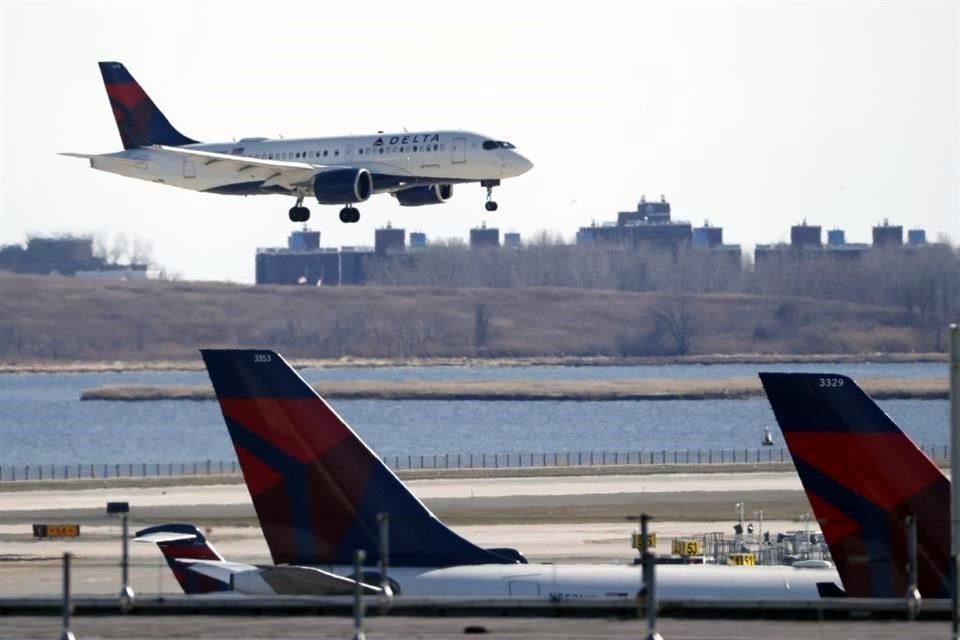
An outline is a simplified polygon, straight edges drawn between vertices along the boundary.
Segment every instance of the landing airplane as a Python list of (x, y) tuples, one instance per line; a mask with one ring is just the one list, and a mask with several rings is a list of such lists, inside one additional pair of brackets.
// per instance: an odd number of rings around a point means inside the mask
[[(359, 578), (367, 584), (380, 584), (379, 513), (389, 514), (389, 576), (391, 591), (400, 595), (478, 597), (505, 596), (560, 600), (635, 598), (642, 592), (641, 567), (629, 565), (530, 564), (515, 548), (481, 548), (446, 527), (397, 477), (281, 356), (271, 351), (207, 349), (202, 354), (275, 566), (315, 569), (353, 579), (353, 551), (365, 549), (367, 566)], [(698, 566), (661, 565), (657, 570), (658, 591), (663, 599), (803, 600), (842, 594), (838, 575), (833, 568)], [(233, 578), (234, 591), (269, 587), (269, 582)], [(191, 569), (204, 569), (194, 562)]]
[(292, 222), (307, 222), (311, 213), (302, 203), (310, 195), (323, 205), (343, 204), (339, 217), (343, 223), (356, 223), (361, 215), (353, 205), (380, 193), (391, 193), (403, 207), (440, 204), (451, 198), (454, 184), (479, 182), (486, 190), (486, 211), (498, 210), (491, 191), (504, 179), (518, 176), (532, 169), (532, 163), (516, 151), (513, 144), (476, 133), (439, 130), (325, 138), (290, 139), (244, 138), (235, 142), (201, 143), (183, 135), (172, 125), (120, 62), (99, 62), (99, 66), (125, 151), (105, 154), (65, 153), (61, 155), (89, 159), (92, 168), (130, 177), (202, 192), (235, 195), (281, 194), (294, 196), (297, 204), (288, 211)]
[(761, 381), (848, 595), (853, 597), (904, 598), (908, 589), (907, 516), (916, 520), (918, 588), (923, 598), (949, 598), (952, 591), (950, 584), (950, 481), (940, 469), (850, 377), (834, 374), (793, 373), (760, 373)]

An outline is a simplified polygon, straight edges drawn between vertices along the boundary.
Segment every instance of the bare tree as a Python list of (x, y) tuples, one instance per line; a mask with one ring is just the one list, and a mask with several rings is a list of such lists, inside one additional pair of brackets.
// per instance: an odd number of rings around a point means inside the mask
[(655, 334), (668, 343), (671, 355), (685, 355), (689, 353), (694, 343), (695, 338), (698, 332), (698, 323), (691, 304), (684, 296), (666, 301), (664, 305), (654, 311)]
[(128, 254), (129, 248), (129, 242), (126, 236), (118, 233), (114, 238), (107, 251), (107, 259), (110, 264), (120, 264)]
[(478, 349), (485, 348), (488, 344), (490, 323), (493, 313), (484, 303), (477, 303), (474, 308), (474, 346)]
[(153, 259), (153, 249), (150, 243), (135, 237), (133, 241), (132, 246), (129, 252), (129, 261), (131, 265), (148, 265), (152, 263)]

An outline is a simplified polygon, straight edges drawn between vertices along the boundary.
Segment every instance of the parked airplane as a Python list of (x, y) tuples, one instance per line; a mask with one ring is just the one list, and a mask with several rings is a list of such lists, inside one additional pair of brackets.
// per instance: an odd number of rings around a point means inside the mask
[(950, 598), (949, 561), (950, 482), (946, 476), (851, 378), (834, 374), (812, 374), (760, 373), (760, 378), (830, 550), (848, 596), (902, 598), (908, 591), (907, 516), (916, 519), (918, 587), (923, 598)]
[[(630, 565), (583, 565), (529, 564), (516, 549), (478, 547), (445, 526), (397, 477), (281, 356), (269, 350), (202, 350), (202, 354), (275, 566), (317, 568), (337, 575), (352, 576), (353, 551), (365, 549), (367, 567), (360, 578), (367, 583), (380, 584), (377, 566), (380, 559), (378, 514), (389, 514), (389, 576), (393, 592), (406, 595), (479, 597), (516, 596), (559, 600), (572, 599), (635, 598), (642, 590), (641, 567)], [(661, 565), (656, 572), (659, 595), (666, 599), (738, 599), (799, 600), (842, 594), (837, 572), (831, 568), (700, 566)]]
[(391, 193), (402, 206), (419, 206), (443, 203), (452, 196), (453, 184), (477, 182), (486, 189), (486, 211), (497, 211), (497, 204), (492, 198), (492, 189), (504, 179), (521, 175), (532, 168), (532, 163), (517, 152), (511, 143), (471, 132), (438, 130), (324, 138), (291, 139), (245, 138), (235, 142), (202, 143), (187, 137), (175, 129), (120, 62), (99, 62), (99, 66), (125, 151), (106, 154), (65, 153), (61, 155), (90, 159), (91, 168), (197, 191), (234, 195), (280, 194), (296, 196), (296, 205), (288, 211), (291, 222), (308, 221), (311, 212), (302, 203), (307, 196), (314, 196), (320, 204), (341, 204), (340, 220), (345, 223), (358, 222), (360, 214), (353, 204), (366, 201), (372, 194)]

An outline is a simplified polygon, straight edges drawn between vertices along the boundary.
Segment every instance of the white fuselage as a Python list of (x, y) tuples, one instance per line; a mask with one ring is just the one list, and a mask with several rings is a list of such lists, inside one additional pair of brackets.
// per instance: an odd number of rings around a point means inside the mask
[[(510, 146), (483, 148), (493, 139), (474, 133), (459, 131), (431, 131), (427, 132), (382, 134), (329, 138), (283, 139), (250, 138), (228, 143), (205, 143), (182, 146), (181, 150), (227, 155), (259, 161), (293, 163), (315, 168), (318, 173), (337, 167), (363, 168), (373, 174), (374, 193), (392, 192), (409, 186), (496, 180), (517, 176), (529, 170), (532, 164)], [(93, 168), (125, 176), (193, 190), (242, 195), (265, 193), (297, 193), (289, 185), (264, 179), (262, 168), (255, 172), (253, 166), (246, 172), (214, 159), (206, 161), (156, 147), (143, 147), (105, 155), (89, 156)], [(312, 194), (308, 180), (300, 190), (307, 195)]]
[[(388, 570), (388, 576), (399, 588), (399, 595), (423, 597), (497, 598), (506, 597), (565, 601), (636, 599), (642, 588), (642, 568), (636, 565), (518, 564), (514, 565), (479, 565), (438, 568), (397, 567)], [(657, 596), (664, 600), (733, 600), (796, 601), (816, 600), (821, 597), (818, 584), (831, 584), (842, 591), (842, 584), (834, 568), (796, 568), (785, 566), (658, 565), (656, 569)], [(265, 582), (249, 575), (245, 580), (236, 583), (240, 593), (268, 595), (276, 592)], [(352, 576), (352, 567), (335, 566), (322, 569), (344, 576)]]

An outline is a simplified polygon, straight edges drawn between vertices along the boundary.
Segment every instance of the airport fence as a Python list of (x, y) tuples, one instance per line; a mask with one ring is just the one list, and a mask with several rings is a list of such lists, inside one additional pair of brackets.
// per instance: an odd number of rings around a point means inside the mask
[[(427, 454), (383, 456), (382, 461), (394, 471), (422, 470), (508, 469), (623, 466), (675, 466), (682, 471), (684, 467), (728, 465), (761, 466), (792, 462), (789, 452), (785, 447), (761, 447), (753, 448), (611, 451), (543, 452)], [(97, 479), (220, 476), (237, 475), (240, 470), (236, 460), (202, 461), (157, 463), (153, 462), (50, 464), (14, 464), (0, 465), (0, 482)], [(950, 457), (948, 444), (921, 445), (921, 449), (939, 464), (947, 463)]]

